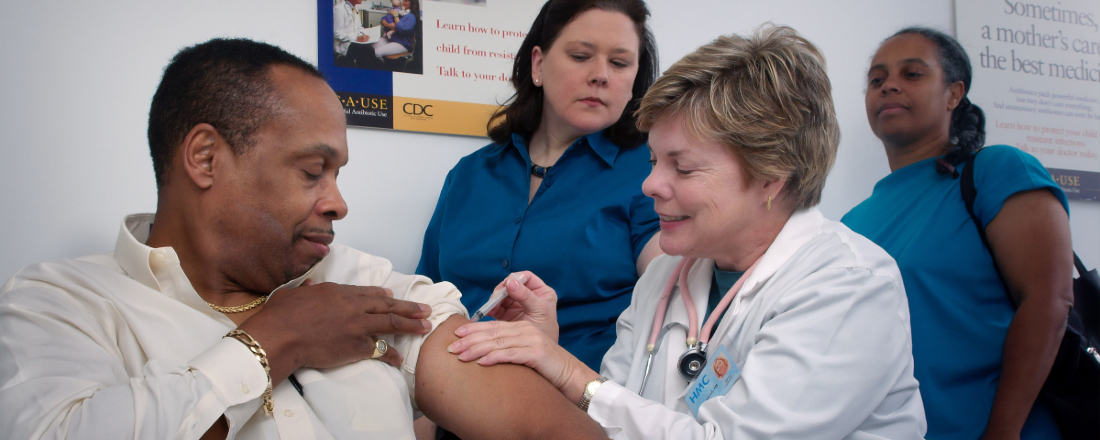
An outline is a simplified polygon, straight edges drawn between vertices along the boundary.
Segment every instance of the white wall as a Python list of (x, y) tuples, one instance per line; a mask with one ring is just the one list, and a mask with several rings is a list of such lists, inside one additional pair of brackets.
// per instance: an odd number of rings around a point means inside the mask
[[(232, 0), (65, 2), (0, 1), (0, 231), (0, 280), (32, 262), (111, 250), (123, 215), (155, 209), (155, 188), (144, 134), (149, 103), (164, 66), (179, 48), (218, 36), (238, 36), (267, 41), (309, 60), (316, 60), (316, 2), (297, 0), (242, 1)], [(952, 31), (954, 22), (952, 1), (861, 0), (830, 2), (810, 0), (743, 1), (699, 0), (692, 2), (650, 0), (663, 69), (694, 48), (720, 34), (749, 32), (764, 20), (791, 25), (825, 50), (843, 135), (838, 162), (826, 187), (822, 210), (834, 220), (870, 194), (873, 184), (888, 172), (883, 150), (868, 128), (862, 104), (863, 78), (870, 56), (881, 39), (905, 25), (921, 24)], [(447, 170), (461, 157), (484, 145), (487, 139), (352, 128), (348, 130), (351, 160), (339, 181), (351, 214), (337, 225), (338, 241), (391, 259), (399, 271), (412, 272), (418, 260), (422, 236)], [(1071, 204), (1075, 248), (1091, 267), (1100, 261), (1100, 204), (1092, 202)]]

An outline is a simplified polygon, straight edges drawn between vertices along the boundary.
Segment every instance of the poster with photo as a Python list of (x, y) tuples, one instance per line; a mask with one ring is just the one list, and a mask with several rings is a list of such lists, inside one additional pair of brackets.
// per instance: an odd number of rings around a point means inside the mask
[(958, 39), (969, 54), (974, 73), (970, 99), (984, 110), (986, 118), (986, 144), (1007, 144), (1028, 152), (1040, 160), (1070, 199), (1100, 201), (1100, 40), (1100, 2), (1093, 0), (957, 0), (956, 5), (956, 23)]
[(348, 125), (412, 131), (485, 136), (488, 117), (514, 93), (510, 80), (514, 57), (543, 1), (539, 0), (318, 0), (318, 65), (344, 105)]

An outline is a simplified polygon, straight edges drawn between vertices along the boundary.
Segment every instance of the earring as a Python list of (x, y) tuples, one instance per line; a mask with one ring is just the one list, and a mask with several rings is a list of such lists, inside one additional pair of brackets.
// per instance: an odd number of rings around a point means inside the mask
[(536, 78), (535, 80), (534, 78), (534, 84), (537, 85), (539, 84), (540, 80)]
[(769, 195), (767, 198), (766, 209), (770, 211), (771, 208), (772, 196)]

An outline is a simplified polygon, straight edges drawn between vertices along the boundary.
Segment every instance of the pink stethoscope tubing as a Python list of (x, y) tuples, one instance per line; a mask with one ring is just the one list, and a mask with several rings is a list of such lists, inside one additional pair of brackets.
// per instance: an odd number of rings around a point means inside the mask
[(687, 276), (696, 259), (684, 257), (679, 263), (667, 281), (660, 297), (650, 338), (647, 345), (648, 357), (638, 394), (641, 395), (645, 388), (656, 351), (659, 347), (658, 342), (671, 327), (681, 325), (680, 323), (672, 323), (662, 329), (663, 319), (671, 299), (671, 293), (678, 280), (681, 287), (680, 295), (683, 299), (689, 318), (688, 334), (686, 342), (689, 349), (695, 349), (697, 341), (702, 343), (698, 350), (705, 357), (706, 344), (709, 342), (710, 332), (743, 284), (749, 277), (759, 261), (753, 263), (723, 297), (702, 329), (702, 340), (697, 339), (698, 317), (688, 287)]
[[(680, 295), (684, 302), (688, 316), (689, 324), (686, 342), (688, 346), (693, 346), (697, 341), (705, 344), (709, 342), (710, 331), (720, 318), (722, 314), (732, 301), (743, 284), (749, 277), (759, 261), (754, 262), (723, 297), (703, 327), (699, 331), (697, 312), (690, 294), (687, 281), (688, 273), (697, 259), (684, 257), (680, 262), (666, 283), (660, 297), (647, 349), (652, 354), (671, 298), (671, 293), (678, 280), (681, 290)], [(701, 335), (697, 332), (701, 331)]]

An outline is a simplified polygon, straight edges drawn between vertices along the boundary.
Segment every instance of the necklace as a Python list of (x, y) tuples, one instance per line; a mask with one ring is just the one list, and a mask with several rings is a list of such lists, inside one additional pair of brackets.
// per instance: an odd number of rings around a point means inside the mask
[(545, 176), (550, 170), (553, 166), (542, 167), (536, 164), (532, 164), (531, 171), (532, 175), (540, 178), (544, 178)]
[(207, 302), (208, 305), (215, 310), (224, 313), (238, 313), (250, 310), (266, 302), (269, 296), (262, 296), (244, 305), (227, 307), (220, 306)]

